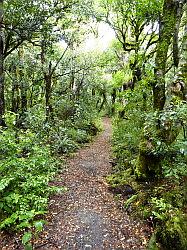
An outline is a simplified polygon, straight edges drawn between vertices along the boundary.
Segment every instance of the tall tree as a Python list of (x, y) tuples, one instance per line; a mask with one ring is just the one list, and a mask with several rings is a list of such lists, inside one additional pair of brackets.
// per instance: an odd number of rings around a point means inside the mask
[(54, 19), (54, 22), (60, 18), (60, 13), (62, 14), (71, 7), (73, 3), (77, 2), (76, 0), (66, 1), (59, 1), (51, 0), (47, 1), (35, 0), (30, 1), (26, 0), (15, 1), (13, 0), (9, 0), (3, 1), (0, 2), (0, 52), (0, 102), (0, 124), (5, 124), (3, 117), (5, 110), (5, 97), (4, 93), (5, 89), (4, 62), (9, 55), (17, 49), (24, 43), (36, 43), (40, 35), (40, 34), (50, 19)]
[(4, 94), (4, 36), (3, 23), (4, 11), (3, 0), (0, 0), (0, 126), (5, 126), (5, 121), (4, 123), (3, 117), (5, 109)]
[(109, 24), (115, 32), (118, 40), (121, 44), (123, 48), (125, 54), (127, 58), (131, 57), (130, 67), (132, 71), (133, 81), (134, 84), (142, 78), (143, 65), (155, 51), (154, 44), (156, 44), (158, 36), (157, 35), (157, 26), (158, 18), (161, 7), (162, 1), (149, 1), (151, 0), (142, 1), (132, 0), (134, 1), (124, 0), (106, 0), (101, 2), (102, 10), (99, 16), (101, 19)]
[[(156, 111), (160, 112), (164, 112), (164, 108), (166, 100), (166, 88), (165, 83), (166, 69), (166, 65), (168, 58), (168, 54), (170, 46), (173, 42), (172, 38), (178, 37), (178, 35), (179, 29), (176, 30), (176, 24), (178, 27), (178, 20), (180, 20), (183, 13), (183, 8), (186, 0), (182, 1), (170, 0), (165, 0), (163, 5), (163, 9), (162, 14), (159, 25), (159, 40), (157, 44), (157, 48), (155, 60), (154, 74), (153, 91), (153, 107)], [(137, 166), (136, 170), (139, 177), (148, 178), (160, 175), (162, 172), (162, 164), (163, 156), (159, 153), (155, 154), (155, 146), (152, 138), (144, 138), (140, 145), (139, 158), (137, 162)], [(167, 132), (165, 128), (160, 126), (160, 119), (158, 118), (155, 125), (157, 134), (157, 139), (164, 143), (171, 143), (176, 137)], [(173, 138), (171, 141), (171, 137)]]
[[(155, 61), (155, 81), (153, 85), (153, 87), (154, 109), (163, 110), (165, 103), (166, 98), (165, 95), (165, 84), (166, 64), (167, 60), (169, 47), (172, 41), (172, 37), (176, 36), (174, 41), (176, 42), (177, 40), (179, 29), (178, 27), (180, 23), (177, 22), (182, 19), (181, 18), (183, 13), (183, 6), (186, 1), (165, 0), (164, 2), (163, 9), (162, 17), (160, 21), (160, 28), (159, 26), (160, 31), (159, 40), (157, 44), (157, 49)], [(174, 61), (178, 60), (175, 55), (174, 60)], [(175, 44), (175, 50), (178, 45), (179, 44)], [(176, 28), (177, 25), (177, 30)]]

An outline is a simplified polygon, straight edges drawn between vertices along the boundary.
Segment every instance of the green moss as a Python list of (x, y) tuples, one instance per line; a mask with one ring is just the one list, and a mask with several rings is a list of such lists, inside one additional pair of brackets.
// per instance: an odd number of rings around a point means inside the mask
[(161, 175), (161, 159), (160, 155), (155, 153), (153, 144), (149, 141), (148, 140), (141, 142), (140, 146), (138, 159), (137, 159), (135, 167), (135, 173), (138, 179), (148, 179), (158, 177)]
[(148, 248), (148, 250), (160, 250), (160, 246), (159, 248), (156, 237), (156, 233), (153, 233), (149, 241)]
[(166, 223), (162, 224), (157, 227), (157, 231), (156, 235), (157, 241), (161, 242), (162, 245), (164, 250), (172, 249), (173, 250), (186, 250), (187, 248), (187, 217), (179, 211), (178, 212), (166, 221)]
[(110, 175), (106, 177), (107, 182), (113, 187), (123, 186), (123, 185), (127, 184), (132, 185), (133, 177), (131, 174), (132, 170), (131, 169), (127, 169), (127, 170), (120, 171), (116, 173)]
[(158, 249), (167, 250), (171, 249), (174, 250), (187, 250), (187, 229), (186, 224), (187, 226), (186, 204), (185, 188), (186, 182), (182, 179), (175, 182), (173, 178), (163, 179), (158, 179), (154, 181), (148, 182), (140, 182), (135, 180), (135, 176), (133, 175), (131, 169), (128, 170), (120, 171), (108, 177), (107, 179), (110, 185), (114, 187), (119, 187), (119, 186), (127, 183), (135, 188), (137, 192), (124, 202), (124, 207), (129, 211), (131, 211), (131, 216), (137, 217), (141, 217), (143, 219), (148, 219), (152, 218), (152, 222), (154, 226), (154, 233), (150, 239), (148, 249), (151, 250), (160, 250)]

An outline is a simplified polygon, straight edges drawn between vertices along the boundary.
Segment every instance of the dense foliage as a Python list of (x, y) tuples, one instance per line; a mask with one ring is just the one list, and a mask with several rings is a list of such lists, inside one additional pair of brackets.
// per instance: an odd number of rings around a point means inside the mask
[[(113, 91), (111, 95), (113, 102), (113, 112), (115, 116), (113, 124), (113, 139), (114, 173), (107, 178), (114, 192), (121, 193), (123, 198), (126, 193), (124, 206), (132, 214), (146, 219), (155, 230), (150, 240), (149, 249), (186, 249), (187, 243), (187, 237), (186, 224), (187, 220), (186, 209), (187, 185), (186, 181), (187, 171), (187, 150), (186, 131), (187, 111), (186, 62), (186, 6), (184, 1), (179, 4), (173, 1), (156, 1), (145, 1), (139, 6), (140, 1), (106, 1), (104, 8), (107, 13), (112, 10), (115, 17), (106, 14), (106, 20), (116, 31), (119, 45), (112, 48), (114, 55), (113, 61), (118, 62), (118, 69), (113, 71)], [(129, 4), (136, 9), (133, 14), (121, 12)], [(152, 9), (147, 11), (145, 17), (141, 12), (152, 3)], [(152, 27), (150, 32), (148, 26)], [(181, 50), (179, 56), (179, 46)], [(113, 68), (112, 63), (109, 67)]]
[[(72, 153), (79, 148), (81, 144), (88, 142), (100, 129), (99, 115), (97, 110), (100, 109), (103, 98), (101, 94), (104, 82), (102, 78), (103, 70), (100, 66), (100, 55), (82, 51), (85, 36), (87, 31), (83, 29), (79, 34), (75, 35), (75, 31), (80, 28), (80, 16), (76, 15), (80, 11), (84, 12), (85, 5), (76, 1), (63, 2), (59, 1), (34, 1), (30, 2), (24, 1), (2, 1), (0, 7), (4, 25), (0, 27), (3, 41), (0, 53), (0, 80), (0, 122), (1, 126), (0, 131), (0, 225), (0, 230), (17, 231), (21, 230), (23, 234), (22, 242), (27, 249), (31, 249), (30, 241), (34, 232), (41, 231), (45, 222), (43, 215), (47, 212), (49, 196), (55, 192), (63, 192), (66, 188), (50, 186), (49, 182), (54, 179), (58, 172), (63, 170), (63, 155)], [(87, 19), (86, 15), (82, 15), (82, 19)]]
[[(24, 245), (31, 248), (29, 244), (33, 229), (37, 232), (41, 231), (44, 223), (42, 215), (47, 212), (48, 198), (52, 192), (62, 192), (64, 188), (51, 187), (49, 183), (63, 167), (62, 159), (64, 154), (71, 154), (83, 144), (91, 140), (100, 129), (99, 119), (104, 113), (113, 117), (113, 147), (114, 165), (113, 174), (106, 178), (114, 189), (126, 194), (124, 206), (132, 214), (140, 216), (148, 221), (155, 231), (150, 240), (149, 249), (178, 249), (185, 250), (187, 245), (187, 234), (185, 224), (187, 220), (186, 210), (187, 200), (187, 82), (187, 39), (186, 35), (187, 19), (187, 6), (185, 0), (107, 0), (83, 1), (79, 0), (63, 1), (50, 0), (42, 1), (27, 1), (1, 0), (0, 5), (0, 168), (0, 229), (5, 230), (21, 230), (25, 233), (22, 239)], [(107, 50), (86, 50), (86, 42), (91, 36), (98, 37), (97, 26), (104, 24), (115, 32), (116, 38)], [(128, 186), (133, 192), (125, 191)]]

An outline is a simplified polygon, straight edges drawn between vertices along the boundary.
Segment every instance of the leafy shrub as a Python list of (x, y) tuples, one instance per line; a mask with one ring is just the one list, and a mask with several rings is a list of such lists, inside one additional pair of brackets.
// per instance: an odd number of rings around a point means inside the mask
[[(126, 99), (126, 104), (123, 111), (125, 111), (123, 119), (119, 117), (115, 118), (113, 124), (114, 128), (113, 137), (113, 153), (115, 160), (114, 173), (106, 178), (112, 187), (121, 186), (128, 183), (138, 192), (125, 201), (124, 205), (126, 209), (136, 216), (140, 216), (149, 221), (154, 228), (154, 233), (150, 240), (149, 249), (156, 250), (161, 249), (168, 250), (166, 249), (187, 250), (187, 234), (186, 225), (187, 221), (186, 210), (186, 206), (187, 202), (186, 197), (187, 155), (187, 140), (186, 132), (187, 110), (186, 102), (179, 101), (168, 104), (165, 110), (161, 112), (155, 111), (148, 109), (148, 104), (146, 109), (142, 111), (143, 101), (137, 89), (135, 93), (127, 92), (122, 96)], [(145, 182), (141, 182), (136, 179), (136, 165), (139, 152), (143, 139), (150, 142), (150, 154), (161, 158), (161, 166), (162, 172), (157, 180), (153, 178)], [(121, 106), (119, 105), (118, 109), (121, 110)]]
[(19, 135), (11, 130), (7, 129), (0, 131), (1, 150), (0, 173), (1, 171), (0, 182), (0, 228), (5, 229), (9, 227), (19, 229), (30, 227), (35, 216), (43, 214), (46, 212), (48, 199), (49, 194), (54, 191), (54, 188), (48, 186), (48, 182), (55, 174), (57, 170), (57, 161), (53, 159), (50, 155), (49, 147), (40, 145), (35, 139), (35, 134), (34, 134), (28, 130), (20, 133)]
[[(87, 104), (86, 106), (84, 99), (76, 103), (76, 102), (72, 100), (63, 101), (65, 100), (61, 100), (56, 103), (54, 117), (46, 123), (45, 113), (42, 107), (38, 105), (30, 109), (27, 113), (27, 123), (28, 127), (32, 129), (39, 140), (41, 140), (45, 143), (49, 144), (52, 152), (56, 154), (66, 154), (71, 153), (78, 149), (80, 144), (88, 142), (91, 140), (92, 136), (96, 135), (100, 129), (100, 122), (97, 111), (92, 107), (93, 103), (89, 100), (86, 100)], [(89, 111), (92, 110), (92, 112)]]
[(51, 147), (52, 152), (60, 154), (73, 152), (74, 151), (78, 148), (78, 145), (74, 139), (70, 136), (69, 129), (68, 127), (63, 127), (63, 126), (59, 124), (60, 125), (53, 128), (52, 126), (50, 130), (50, 135), (49, 140)]
[[(155, 197), (151, 199), (152, 206), (152, 213), (155, 218), (156, 222), (156, 239), (161, 243), (163, 248), (166, 249), (170, 249), (183, 250), (187, 249), (187, 231), (186, 226), (187, 220), (187, 216), (183, 213), (181, 209), (176, 206), (173, 206), (167, 199), (161, 198), (159, 199)], [(180, 205), (181, 201), (176, 204), (176, 205)]]
[(112, 138), (113, 144), (113, 152), (114, 158), (116, 158), (118, 162), (118, 165), (123, 166), (128, 168), (136, 157), (137, 153), (138, 153), (138, 149), (137, 145), (139, 144), (141, 137), (141, 127), (131, 126), (131, 121), (127, 120), (116, 119), (113, 124), (114, 128), (113, 133), (113, 140)]
[[(150, 97), (149, 88), (145, 88), (145, 85), (147, 85), (146, 81), (142, 81), (135, 89), (134, 91), (128, 90), (121, 92), (119, 98), (119, 102), (115, 105), (117, 105), (117, 113), (123, 109), (124, 115), (122, 118), (118, 116), (114, 119), (113, 126), (113, 137), (112, 141), (113, 145), (113, 152), (114, 156), (117, 160), (119, 166), (127, 168), (131, 166), (133, 169), (134, 161), (137, 157), (139, 149), (139, 145), (142, 137), (143, 131), (143, 126), (148, 109), (150, 101)], [(120, 99), (125, 100), (125, 104), (120, 104)]]

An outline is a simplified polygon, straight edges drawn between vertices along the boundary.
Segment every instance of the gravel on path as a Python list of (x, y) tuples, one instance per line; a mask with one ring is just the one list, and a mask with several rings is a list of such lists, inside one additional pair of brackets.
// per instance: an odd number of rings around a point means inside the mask
[[(50, 183), (53, 185), (64, 185), (68, 188), (67, 192), (61, 195), (56, 195), (51, 197), (49, 205), (48, 223), (34, 245), (34, 249), (45, 250), (55, 250), (59, 249), (66, 250), (112, 250), (133, 249), (137, 250), (146, 249), (147, 242), (149, 237), (149, 230), (146, 225), (139, 221), (136, 221), (132, 218), (123, 210), (119, 206), (113, 194), (109, 190), (104, 178), (112, 171), (111, 160), (111, 122), (108, 117), (103, 120), (104, 131), (95, 138), (94, 142), (79, 150), (73, 157), (68, 159), (66, 164), (68, 166), (58, 178), (59, 182)], [(7, 247), (2, 250), (10, 250)]]
[(69, 250), (110, 250), (135, 249), (137, 250), (146, 249), (148, 237), (148, 231), (146, 225), (131, 218), (122, 210), (119, 207), (113, 195), (109, 190), (104, 177), (111, 172), (111, 147), (110, 143), (111, 135), (111, 119), (105, 118), (103, 122), (104, 127), (104, 131), (96, 137), (95, 141), (86, 147), (79, 150), (74, 157), (67, 161), (68, 167), (61, 177), (69, 191), (63, 195), (54, 197), (50, 202), (50, 210), (53, 216), (51, 221), (45, 229), (43, 236), (46, 240), (46, 243), (36, 245), (36, 248), (42, 250), (54, 250), (58, 249)]

